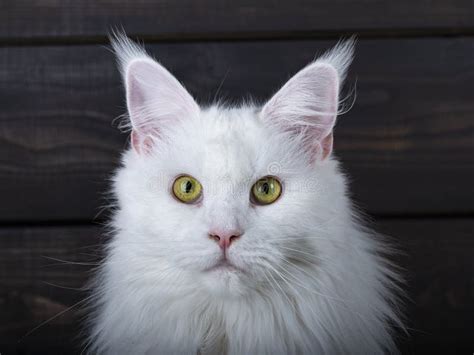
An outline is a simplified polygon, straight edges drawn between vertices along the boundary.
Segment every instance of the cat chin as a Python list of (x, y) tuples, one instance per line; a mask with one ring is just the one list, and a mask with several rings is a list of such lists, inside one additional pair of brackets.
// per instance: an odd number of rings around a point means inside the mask
[(238, 269), (226, 267), (218, 267), (204, 272), (202, 286), (215, 297), (229, 298), (237, 298), (249, 294), (251, 290), (246, 275)]

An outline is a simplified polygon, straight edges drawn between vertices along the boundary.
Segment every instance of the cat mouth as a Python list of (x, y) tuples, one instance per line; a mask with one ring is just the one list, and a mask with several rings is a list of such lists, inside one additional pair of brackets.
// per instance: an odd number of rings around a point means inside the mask
[(217, 271), (224, 272), (240, 272), (245, 273), (243, 272), (245, 271), (238, 267), (233, 264), (227, 259), (222, 259), (214, 265), (204, 270), (206, 272), (213, 272)]

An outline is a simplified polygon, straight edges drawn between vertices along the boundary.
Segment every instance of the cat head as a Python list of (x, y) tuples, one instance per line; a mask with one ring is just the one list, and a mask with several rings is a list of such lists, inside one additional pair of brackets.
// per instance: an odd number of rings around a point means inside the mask
[[(131, 139), (130, 149), (124, 154), (124, 163), (115, 180), (115, 189), (119, 203), (119, 210), (115, 220), (119, 229), (125, 231), (121, 237), (133, 255), (128, 262), (143, 265), (150, 276), (164, 277), (163, 268), (174, 280), (192, 278), (198, 286), (219, 294), (234, 295), (249, 292), (263, 282), (270, 282), (274, 273), (283, 273), (288, 263), (324, 252), (324, 236), (331, 227), (329, 221), (346, 211), (344, 179), (338, 172), (336, 161), (332, 158), (333, 130), (338, 112), (340, 90), (353, 54), (353, 40), (341, 43), (297, 73), (262, 107), (247, 105), (229, 108), (220, 106), (200, 107), (176, 78), (135, 43), (121, 35), (111, 41), (119, 60), (125, 86)], [(320, 234), (321, 240), (309, 237)]]

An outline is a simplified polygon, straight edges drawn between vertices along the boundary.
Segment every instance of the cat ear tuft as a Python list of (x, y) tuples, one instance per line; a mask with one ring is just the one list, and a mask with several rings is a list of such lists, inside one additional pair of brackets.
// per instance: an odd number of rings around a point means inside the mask
[(303, 137), (303, 142), (315, 159), (324, 159), (332, 153), (333, 139), (333, 130), (338, 112), (340, 89), (346, 76), (347, 70), (353, 58), (355, 40), (352, 38), (346, 41), (338, 43), (335, 47), (297, 73), (270, 99), (262, 109), (261, 116), (264, 121), (276, 126), (283, 130)]
[(119, 63), (126, 90), (127, 106), (132, 130), (131, 139), (133, 148), (138, 152), (148, 152), (151, 148), (155, 139), (159, 137), (163, 127), (179, 120), (195, 117), (199, 114), (199, 107), (192, 97), (173, 75), (148, 55), (144, 49), (121, 33), (114, 33), (110, 39)]

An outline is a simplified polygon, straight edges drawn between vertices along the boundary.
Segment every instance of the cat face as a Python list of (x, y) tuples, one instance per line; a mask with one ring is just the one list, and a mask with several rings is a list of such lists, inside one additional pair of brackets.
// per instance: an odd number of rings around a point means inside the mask
[[(203, 288), (224, 296), (245, 294), (254, 290), (263, 282), (271, 283), (274, 274), (285, 275), (288, 264), (310, 258), (314, 264), (324, 249), (324, 237), (328, 223), (344, 193), (343, 183), (330, 156), (332, 149), (332, 133), (338, 106), (339, 87), (351, 55), (351, 43), (341, 46), (299, 72), (263, 107), (224, 108), (220, 107), (200, 108), (173, 76), (130, 41), (120, 38), (113, 43), (122, 65), (127, 94), (127, 103), (132, 131), (131, 148), (124, 156), (124, 166), (116, 177), (116, 190), (119, 200), (121, 226), (136, 240), (136, 257), (148, 261), (147, 268), (166, 268), (170, 273), (191, 275)], [(315, 231), (320, 232), (321, 240), (314, 238)]]

